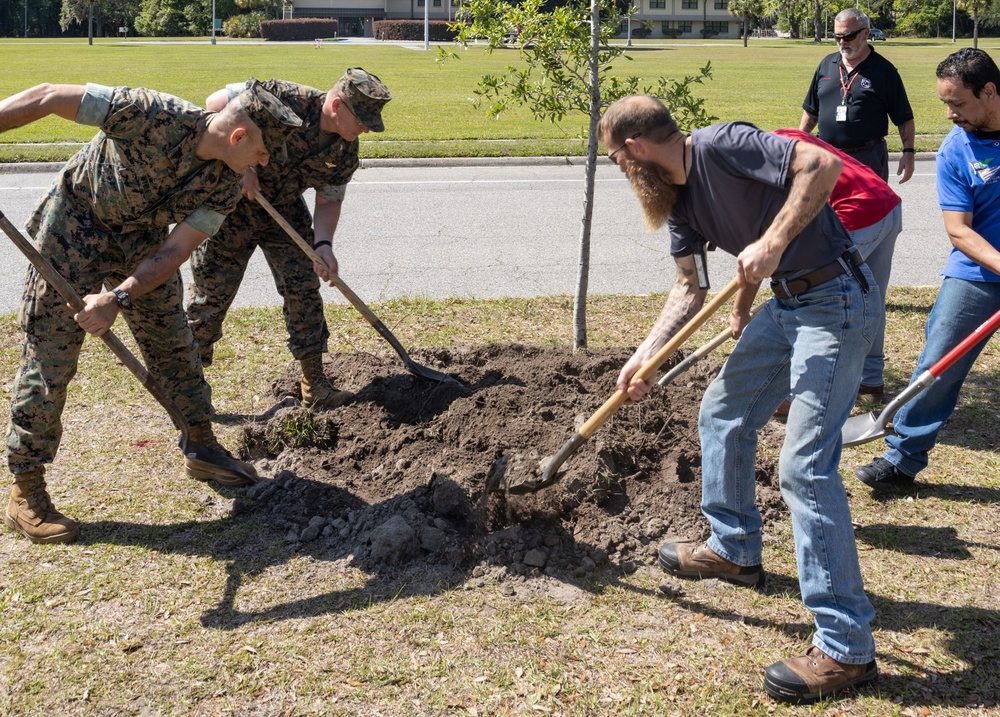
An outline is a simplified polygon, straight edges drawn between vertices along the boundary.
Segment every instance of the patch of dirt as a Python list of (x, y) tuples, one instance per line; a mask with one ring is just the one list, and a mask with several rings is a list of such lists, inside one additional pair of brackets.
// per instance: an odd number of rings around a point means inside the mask
[[(325, 372), (338, 387), (357, 392), (353, 401), (332, 410), (310, 412), (300, 407), (297, 363), (271, 386), (278, 404), (244, 428), (242, 457), (254, 460), (264, 478), (235, 503), (235, 512), (258, 511), (287, 531), (287, 541), (312, 551), (322, 548), (330, 558), (345, 557), (366, 570), (420, 573), (425, 579), (449, 582), (452, 574), (478, 578), (549, 575), (571, 583), (610, 566), (630, 573), (641, 565), (655, 565), (658, 545), (668, 538), (704, 539), (709, 531), (700, 510), (700, 453), (696, 420), (703, 390), (718, 366), (705, 359), (665, 388), (657, 387), (640, 404), (622, 408), (565, 462), (559, 483), (525, 496), (510, 495), (503, 489), (556, 452), (613, 393), (616, 376), (629, 355), (625, 350), (583, 351), (514, 345), (413, 352), (414, 361), (457, 377), (464, 386), (433, 382), (409, 374), (395, 355), (337, 354), (325, 356)], [(766, 522), (785, 514), (773, 459), (758, 459), (758, 503)], [(762, 432), (761, 443), (780, 444), (784, 427), (773, 422)]]

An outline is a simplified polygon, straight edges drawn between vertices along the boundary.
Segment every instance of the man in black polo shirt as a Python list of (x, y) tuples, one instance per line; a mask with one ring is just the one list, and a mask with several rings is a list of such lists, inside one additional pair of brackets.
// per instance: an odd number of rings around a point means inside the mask
[(820, 138), (871, 168), (887, 182), (889, 174), (886, 141), (889, 119), (898, 127), (903, 153), (896, 173), (902, 183), (910, 178), (914, 169), (914, 130), (913, 114), (901, 79), (895, 67), (869, 45), (870, 21), (865, 13), (855, 8), (848, 8), (837, 14), (834, 23), (834, 37), (838, 43), (839, 50), (823, 59), (818, 66), (804, 102), (800, 130), (810, 132), (818, 125)]

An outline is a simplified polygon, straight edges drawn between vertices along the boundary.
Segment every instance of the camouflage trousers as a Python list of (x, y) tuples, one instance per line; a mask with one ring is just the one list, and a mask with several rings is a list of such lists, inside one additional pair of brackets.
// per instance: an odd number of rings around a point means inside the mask
[[(64, 299), (30, 266), (17, 319), (25, 335), (21, 362), (12, 387), (11, 422), (7, 437), (8, 464), (12, 473), (21, 473), (54, 461), (62, 435), (61, 417), (64, 409), (68, 384), (76, 373), (85, 331), (74, 321)], [(122, 283), (142, 259), (156, 251), (167, 234), (165, 228), (116, 233), (94, 225), (88, 209), (63, 201), (44, 214), (34, 245), (82, 297)], [(210, 416), (211, 396), (182, 307), (183, 289), (179, 272), (161, 286), (133, 300), (134, 307), (122, 314), (138, 345), (148, 371), (172, 397), (189, 423), (203, 422)], [(124, 382), (131, 379), (124, 375), (113, 377)]]
[[(217, 234), (202, 244), (193, 254), (190, 261), (193, 279), (188, 288), (187, 317), (205, 364), (211, 363), (212, 345), (222, 337), (224, 319), (235, 297), (253, 252), (259, 245), (273, 275), (277, 291), (283, 297), (283, 313), (288, 337), (288, 347), (295, 360), (327, 351), (329, 331), (325, 320), (319, 280), (308, 257), (260, 205), (244, 198), (226, 220)], [(303, 197), (295, 201), (277, 206), (278, 210), (309, 244), (313, 242), (312, 219)]]

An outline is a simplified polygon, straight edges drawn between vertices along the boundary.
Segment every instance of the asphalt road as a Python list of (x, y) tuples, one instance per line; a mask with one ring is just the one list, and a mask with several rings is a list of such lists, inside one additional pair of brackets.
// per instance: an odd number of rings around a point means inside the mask
[[(335, 243), (342, 279), (367, 303), (402, 297), (525, 297), (574, 293), (580, 260), (579, 245), (583, 212), (584, 166), (558, 161), (535, 164), (504, 162), (483, 166), (457, 166), (451, 162), (401, 166), (373, 161), (358, 171), (349, 187)], [(589, 294), (647, 293), (668, 290), (675, 274), (665, 233), (646, 234), (636, 200), (624, 176), (613, 166), (602, 161), (598, 172), (593, 221)], [(901, 186), (894, 177), (889, 182), (903, 199), (904, 228), (896, 246), (892, 279), (893, 285), (937, 285), (950, 246), (936, 201), (933, 161), (919, 158), (913, 179)], [(54, 172), (13, 172), (10, 165), (0, 172), (0, 209), (20, 228), (53, 179)], [(4, 236), (0, 242), (0, 312), (16, 311), (28, 262)], [(281, 304), (268, 268), (259, 251), (254, 255), (234, 306), (261, 306)], [(709, 259), (712, 287), (721, 289), (735, 273), (735, 259), (717, 251)], [(346, 302), (335, 288), (323, 287), (325, 301)]]

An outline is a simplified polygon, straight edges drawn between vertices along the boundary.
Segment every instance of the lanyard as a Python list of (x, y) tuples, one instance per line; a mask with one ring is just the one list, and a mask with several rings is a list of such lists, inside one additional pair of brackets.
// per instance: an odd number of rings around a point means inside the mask
[(844, 75), (844, 67), (838, 62), (838, 69), (842, 91), (842, 105), (846, 105), (846, 100), (851, 86), (858, 76), (857, 70), (854, 71), (853, 78), (849, 72), (848, 75), (850, 80), (845, 86)]

